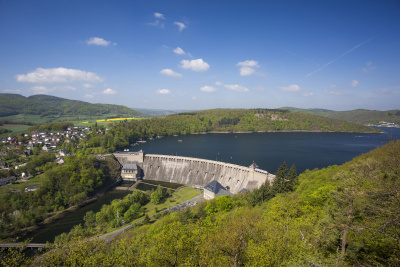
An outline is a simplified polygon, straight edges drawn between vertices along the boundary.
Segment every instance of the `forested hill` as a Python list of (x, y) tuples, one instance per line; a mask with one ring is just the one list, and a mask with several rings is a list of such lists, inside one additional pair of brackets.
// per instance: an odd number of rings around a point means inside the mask
[(46, 115), (54, 114), (65, 115), (99, 115), (112, 113), (132, 115), (138, 117), (144, 117), (141, 113), (121, 105), (99, 104), (92, 104), (84, 101), (72, 100), (46, 95), (35, 95), (27, 97), (17, 94), (0, 94), (0, 117), (21, 114)]
[(280, 131), (299, 131), (340, 132), (380, 132), (379, 130), (356, 123), (303, 113), (278, 110), (258, 109), (217, 109), (211, 110), (174, 114), (166, 117), (131, 121), (123, 121), (113, 127), (103, 135), (93, 135), (88, 142), (88, 147), (98, 147), (101, 143), (103, 148), (109, 149), (112, 151), (126, 147), (139, 139), (145, 139), (160, 136), (179, 134), (192, 134), (210, 132), (254, 132), (263, 131), (267, 132)]
[(383, 111), (360, 109), (348, 111), (336, 111), (324, 109), (304, 109), (289, 107), (283, 107), (280, 109), (285, 110), (306, 113), (324, 116), (332, 118), (341, 119), (358, 123), (367, 124), (377, 124), (381, 121), (389, 122), (393, 123), (400, 124), (400, 110), (393, 110)]

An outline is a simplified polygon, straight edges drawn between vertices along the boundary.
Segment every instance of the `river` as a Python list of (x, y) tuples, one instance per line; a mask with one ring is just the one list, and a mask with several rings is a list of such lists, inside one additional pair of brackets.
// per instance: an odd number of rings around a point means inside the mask
[[(249, 166), (254, 161), (262, 169), (275, 173), (280, 164), (285, 161), (290, 166), (295, 165), (299, 173), (307, 169), (321, 168), (329, 166), (342, 164), (363, 153), (367, 152), (392, 140), (400, 139), (400, 128), (381, 128), (386, 133), (380, 134), (322, 133), (288, 132), (276, 133), (251, 133), (209, 134), (178, 136), (171, 136), (153, 140), (130, 148), (131, 152), (143, 149), (145, 153), (154, 154), (175, 155), (200, 158), (221, 161), (245, 166)], [(35, 243), (53, 242), (55, 236), (71, 230), (74, 225), (82, 223), (84, 215), (91, 210), (98, 212), (104, 204), (109, 204), (113, 199), (122, 198), (130, 192), (124, 191), (112, 191), (96, 201), (37, 231), (29, 237)]]
[(106, 204), (110, 204), (114, 199), (121, 199), (128, 194), (132, 192), (128, 191), (121, 191), (115, 190), (109, 192), (105, 195), (101, 197), (96, 201), (85, 206), (77, 210), (54, 222), (49, 224), (26, 237), (32, 239), (31, 243), (39, 243), (54, 242), (54, 238), (59, 235), (65, 232), (68, 232), (76, 225), (84, 222), (83, 218), (88, 211), (92, 211), (96, 212), (100, 211), (101, 207)]

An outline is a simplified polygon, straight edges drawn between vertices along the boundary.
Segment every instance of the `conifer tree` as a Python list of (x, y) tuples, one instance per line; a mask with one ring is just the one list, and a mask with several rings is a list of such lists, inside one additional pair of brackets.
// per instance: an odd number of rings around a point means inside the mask
[(293, 191), (295, 189), (297, 182), (297, 171), (295, 165), (293, 164), (290, 169), (286, 176), (287, 182), (287, 187), (288, 191)]
[(286, 192), (285, 187), (286, 187), (285, 182), (286, 184), (286, 178), (288, 170), (286, 162), (283, 162), (279, 167), (275, 175), (275, 179), (273, 183), (272, 190), (275, 194), (280, 193)]

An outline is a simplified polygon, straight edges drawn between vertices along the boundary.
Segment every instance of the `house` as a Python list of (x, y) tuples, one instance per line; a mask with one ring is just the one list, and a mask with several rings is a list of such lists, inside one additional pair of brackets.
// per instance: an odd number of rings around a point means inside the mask
[(73, 155), (72, 154), (70, 151), (62, 149), (60, 149), (59, 151), (58, 149), (58, 154), (60, 157), (64, 157), (69, 155)]
[(39, 186), (40, 188), (40, 185), (30, 185), (25, 188), (25, 192), (32, 192), (36, 191)]
[(49, 145), (51, 144), (45, 144), (42, 148), (43, 151), (51, 151), (55, 149)]
[(14, 176), (10, 176), (10, 177), (0, 179), (0, 186), (7, 184), (13, 181), (16, 181), (17, 179), (18, 178)]
[(227, 189), (218, 182), (215, 180), (212, 181), (204, 187), (204, 198), (208, 200), (213, 198), (216, 197), (224, 195), (234, 195), (227, 190)]
[(132, 181), (136, 181), (138, 177), (138, 173), (139, 173), (137, 164), (125, 164), (122, 169), (121, 174), (121, 178), (122, 176), (123, 180)]
[[(28, 152), (27, 153), (25, 149), (24, 153), (23, 151), (21, 155), (23, 157), (27, 157), (31, 154)], [(27, 150), (30, 151), (32, 150)]]

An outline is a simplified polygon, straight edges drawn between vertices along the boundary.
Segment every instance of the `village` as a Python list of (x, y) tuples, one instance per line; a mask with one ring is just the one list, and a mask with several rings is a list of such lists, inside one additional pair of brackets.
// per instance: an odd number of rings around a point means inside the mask
[[(49, 132), (45, 131), (33, 131), (30, 133), (22, 133), (15, 136), (8, 136), (0, 141), (0, 186), (1, 186), (20, 181), (26, 181), (33, 177), (34, 173), (40, 172), (41, 166), (35, 166), (34, 170), (27, 168), (27, 164), (31, 161), (33, 156), (48, 153), (54, 154), (56, 163), (60, 164), (64, 163), (64, 157), (73, 154), (73, 153), (65, 149), (61, 149), (61, 146), (65, 143), (76, 142), (86, 137), (91, 130), (91, 127), (83, 126), (74, 126), (68, 128), (64, 131)], [(36, 186), (29, 186), (25, 188), (27, 192), (36, 190)]]

